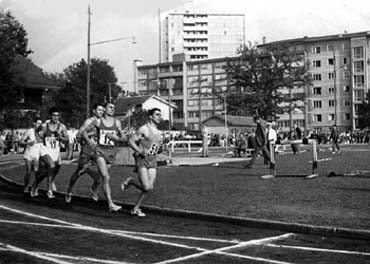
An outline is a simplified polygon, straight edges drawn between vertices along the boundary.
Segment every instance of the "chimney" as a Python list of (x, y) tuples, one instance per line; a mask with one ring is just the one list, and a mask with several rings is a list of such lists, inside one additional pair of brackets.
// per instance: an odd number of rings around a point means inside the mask
[(262, 40), (262, 44), (266, 44), (266, 36), (263, 36)]

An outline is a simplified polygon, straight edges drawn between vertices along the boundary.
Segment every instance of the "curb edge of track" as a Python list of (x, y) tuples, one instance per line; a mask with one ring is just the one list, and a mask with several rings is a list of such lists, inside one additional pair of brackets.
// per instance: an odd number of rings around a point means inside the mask
[[(245, 217), (231, 216), (209, 213), (199, 212), (187, 210), (174, 209), (147, 205), (141, 207), (147, 211), (158, 214), (162, 214), (167, 216), (182, 217), (209, 221), (213, 222), (233, 224), (238, 225), (259, 228), (271, 229), (284, 231), (317, 235), (336, 236), (340, 237), (361, 239), (370, 240), (370, 230), (360, 229), (354, 229), (338, 227), (320, 226), (298, 223), (286, 222), (263, 219)], [(7, 178), (0, 172), (0, 179), (5, 182), (21, 189), (23, 185)], [(91, 196), (73, 195), (74, 199), (78, 199), (84, 201), (91, 201)], [(119, 202), (115, 201), (118, 204), (122, 205), (123, 208), (128, 209), (132, 208), (133, 204)], [(59, 192), (55, 192), (56, 196), (64, 197), (65, 193)], [(99, 202), (106, 202), (101, 200)]]

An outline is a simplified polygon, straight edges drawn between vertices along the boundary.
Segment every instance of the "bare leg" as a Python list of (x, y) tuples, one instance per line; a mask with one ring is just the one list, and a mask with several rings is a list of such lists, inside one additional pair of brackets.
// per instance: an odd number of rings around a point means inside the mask
[(27, 192), (28, 192), (28, 186), (30, 177), (32, 170), (32, 162), (26, 159), (24, 159), (25, 163), (25, 167), (26, 171), (24, 177), (24, 191)]
[(100, 173), (103, 178), (103, 188), (109, 207), (112, 208), (116, 206), (118, 206), (113, 203), (113, 201), (111, 197), (110, 178), (109, 172), (108, 171), (108, 167), (106, 162), (104, 158), (102, 157), (98, 157), (96, 161), (96, 163), (100, 172)]
[(148, 169), (143, 167), (138, 169), (138, 175), (141, 186), (139, 189), (142, 191), (138, 199), (135, 204), (134, 209), (138, 209), (147, 198), (151, 190), (153, 190), (156, 177), (156, 168), (150, 168)]

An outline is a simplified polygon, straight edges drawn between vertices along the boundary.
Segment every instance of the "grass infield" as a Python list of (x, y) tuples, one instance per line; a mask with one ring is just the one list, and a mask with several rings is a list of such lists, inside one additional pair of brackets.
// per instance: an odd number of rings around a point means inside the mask
[[(280, 177), (261, 181), (260, 176), (270, 173), (267, 165), (263, 165), (263, 161), (260, 157), (252, 169), (244, 169), (242, 162), (232, 163), (220, 163), (218, 167), (209, 165), (178, 167), (159, 167), (157, 180), (155, 188), (145, 204), (160, 207), (188, 210), (225, 215), (248, 217), (307, 224), (362, 229), (370, 229), (370, 178), (342, 177), (327, 177), (330, 171), (340, 173), (357, 170), (370, 170), (370, 150), (346, 148), (341, 154), (318, 151), (319, 162), (318, 169), (319, 176), (308, 180), (301, 177), (289, 177), (312, 173), (312, 152), (306, 151), (296, 155), (290, 154), (277, 156), (277, 173), (288, 177)], [(120, 190), (120, 183), (127, 177), (135, 175), (132, 167), (114, 166), (110, 169), (111, 175), (112, 196), (115, 200), (126, 203), (134, 203), (138, 196), (138, 191), (132, 187), (123, 193)], [(63, 165), (56, 180), (58, 191), (64, 192), (67, 188), (70, 176), (75, 169), (76, 165)], [(92, 180), (85, 174), (79, 180), (75, 186), (75, 194), (89, 195), (89, 188)], [(8, 169), (4, 168), (0, 170), (2, 174), (15, 181), (22, 182), (24, 172), (22, 167)], [(103, 193), (100, 189), (100, 196), (103, 197)]]

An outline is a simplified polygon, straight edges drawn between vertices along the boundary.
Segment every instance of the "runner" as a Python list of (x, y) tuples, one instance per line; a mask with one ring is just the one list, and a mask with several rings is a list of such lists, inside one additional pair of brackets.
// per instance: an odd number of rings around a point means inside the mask
[[(97, 151), (96, 153), (97, 135), (97, 130), (94, 126), (90, 127), (91, 124), (102, 117), (104, 113), (104, 106), (101, 104), (95, 104), (93, 108), (93, 116), (85, 120), (83, 124), (80, 128), (77, 134), (77, 138), (80, 138), (81, 145), (81, 149), (78, 164), (77, 170), (72, 174), (67, 192), (66, 193), (65, 200), (67, 203), (71, 203), (72, 193), (73, 187), (79, 177), (85, 173), (90, 175), (94, 181), (90, 189), (91, 194), (94, 201), (99, 201), (98, 191), (98, 187), (100, 183), (100, 176), (99, 172), (89, 169), (88, 166), (90, 162), (96, 159)], [(82, 132), (89, 127), (86, 133), (88, 139), (84, 139), (82, 133)]]
[(148, 117), (149, 119), (147, 123), (139, 128), (135, 134), (130, 138), (129, 143), (130, 147), (135, 151), (135, 164), (138, 174), (138, 181), (129, 176), (121, 185), (122, 192), (123, 191), (132, 185), (141, 191), (141, 193), (134, 207), (131, 211), (131, 215), (142, 217), (145, 217), (145, 213), (141, 211), (140, 207), (147, 197), (150, 191), (153, 190), (157, 171), (157, 154), (162, 151), (161, 142), (161, 134), (157, 127), (161, 120), (161, 112), (159, 108), (154, 108), (148, 111)]
[(58, 108), (53, 107), (48, 111), (51, 116), (51, 120), (47, 120), (42, 126), (42, 130), (43, 144), (40, 149), (40, 158), (41, 164), (46, 168), (39, 168), (36, 174), (35, 180), (31, 188), (31, 192), (30, 193), (31, 197), (38, 196), (38, 184), (47, 176), (47, 187), (48, 185), (47, 197), (50, 199), (56, 198), (52, 192), (56, 190), (54, 180), (60, 169), (61, 163), (60, 143), (63, 142), (65, 143), (68, 142), (68, 138), (65, 125), (60, 122), (59, 119), (60, 114)]
[(40, 137), (39, 133), (42, 128), (42, 121), (40, 117), (36, 117), (33, 122), (33, 127), (27, 130), (23, 136), (20, 141), (21, 145), (25, 145), (26, 147), (23, 158), (24, 158), (25, 164), (26, 172), (24, 176), (24, 193), (29, 193), (29, 186), (28, 188), (29, 180), (33, 170), (36, 175), (39, 165), (40, 149), (42, 145), (42, 140)]
[[(96, 155), (94, 160), (98, 167), (100, 173), (103, 178), (103, 184), (104, 192), (106, 196), (108, 203), (110, 212), (118, 211), (122, 208), (114, 203), (111, 197), (110, 178), (109, 169), (112, 163), (114, 162), (117, 151), (116, 142), (125, 141), (124, 134), (123, 130), (122, 130), (120, 121), (114, 118), (115, 106), (113, 103), (109, 102), (105, 106), (105, 115), (101, 118), (96, 120), (88, 127), (84, 130), (82, 132), (84, 139), (88, 140), (88, 135), (87, 131), (92, 127), (95, 126), (97, 130), (98, 140), (96, 146)], [(90, 141), (92, 144), (95, 144)]]

